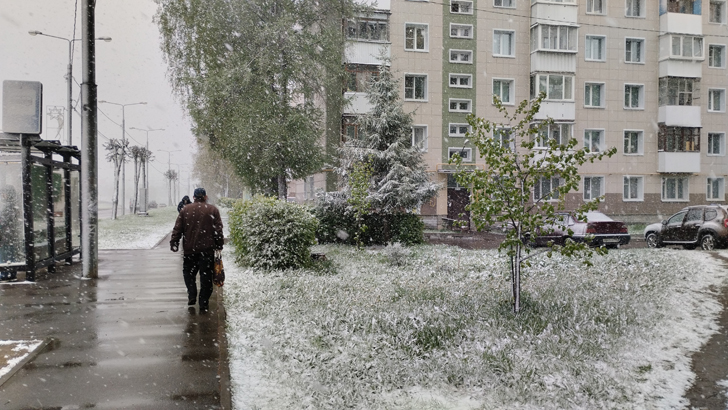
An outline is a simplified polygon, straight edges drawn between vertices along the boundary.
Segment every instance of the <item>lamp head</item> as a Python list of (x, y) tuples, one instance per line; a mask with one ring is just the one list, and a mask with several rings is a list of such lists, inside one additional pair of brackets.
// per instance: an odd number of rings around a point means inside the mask
[(112, 41), (112, 38), (110, 37), (99, 37), (95, 39), (98, 40), (102, 40), (106, 42), (108, 42)]
[(35, 35), (43, 34), (42, 32), (35, 30), (31, 30), (33, 31), (29, 31), (28, 34), (32, 36), (37, 36)]

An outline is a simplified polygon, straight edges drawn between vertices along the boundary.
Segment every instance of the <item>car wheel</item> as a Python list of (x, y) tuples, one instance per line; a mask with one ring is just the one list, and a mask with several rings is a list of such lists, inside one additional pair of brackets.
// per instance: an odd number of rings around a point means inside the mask
[(707, 233), (701, 237), (700, 244), (701, 248), (706, 251), (711, 251), (715, 250), (716, 244), (715, 236), (713, 234)]
[(658, 248), (663, 246), (659, 243), (659, 239), (656, 233), (654, 232), (650, 232), (645, 238), (647, 246), (650, 248)]

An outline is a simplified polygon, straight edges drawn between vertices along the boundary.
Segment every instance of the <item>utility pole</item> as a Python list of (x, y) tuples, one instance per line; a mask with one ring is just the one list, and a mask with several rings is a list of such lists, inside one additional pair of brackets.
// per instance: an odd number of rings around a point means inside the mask
[(83, 234), (82, 239), (83, 278), (98, 278), (98, 192), (97, 179), (98, 171), (97, 148), (97, 87), (95, 83), (95, 0), (82, 0), (82, 86), (82, 123), (83, 135), (81, 161), (82, 180), (81, 187), (81, 210)]

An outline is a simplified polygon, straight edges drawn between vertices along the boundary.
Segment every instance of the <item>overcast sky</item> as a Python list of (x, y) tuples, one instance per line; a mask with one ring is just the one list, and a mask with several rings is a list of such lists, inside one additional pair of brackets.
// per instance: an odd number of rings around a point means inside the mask
[[(159, 32), (153, 20), (157, 5), (151, 0), (97, 1), (96, 12), (96, 37), (109, 36), (112, 42), (96, 41), (96, 82), (98, 86), (98, 99), (123, 104), (145, 101), (147, 105), (126, 106), (125, 113), (127, 134), (131, 145), (145, 145), (146, 133), (129, 128), (162, 128), (166, 130), (149, 132), (149, 147), (156, 158), (150, 169), (150, 199), (166, 202), (167, 190), (162, 173), (167, 169), (168, 157), (171, 157), (172, 168), (181, 170), (181, 195), (187, 194), (187, 181), (196, 145), (187, 119), (166, 78), (166, 67), (159, 46)], [(67, 105), (67, 89), (65, 77), (68, 61), (68, 43), (62, 40), (28, 34), (32, 29), (63, 38), (81, 38), (81, 0), (0, 0), (0, 80), (40, 81), (43, 85), (43, 139), (56, 139), (57, 123), (47, 116), (48, 107)], [(112, 165), (106, 161), (103, 145), (110, 138), (121, 138), (122, 107), (99, 103), (98, 121), (99, 141), (99, 201), (111, 201)], [(81, 42), (75, 43), (73, 70), (75, 81), (80, 84), (82, 79)], [(73, 122), (73, 145), (81, 145), (81, 117), (74, 113)], [(132, 195), (133, 167), (127, 164), (127, 182), (126, 197), (127, 203)], [(80, 93), (80, 87), (74, 82), (74, 104)], [(77, 6), (78, 10), (74, 35), (74, 10)], [(163, 151), (181, 150), (169, 154)]]

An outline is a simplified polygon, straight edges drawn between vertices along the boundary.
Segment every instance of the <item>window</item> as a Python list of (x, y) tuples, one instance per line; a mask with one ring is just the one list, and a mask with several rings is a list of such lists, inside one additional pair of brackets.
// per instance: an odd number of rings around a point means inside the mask
[(725, 192), (725, 185), (724, 178), (720, 177), (708, 177), (707, 181), (706, 200), (712, 200), (723, 201)]
[(585, 83), (585, 101), (584, 103), (585, 107), (600, 108), (604, 107), (604, 83)]
[(347, 25), (346, 34), (348, 39), (361, 41), (384, 42), (389, 41), (389, 33), (388, 22), (384, 16), (380, 19), (366, 19), (360, 18), (347, 20)]
[(592, 176), (590, 177), (584, 177), (584, 200), (588, 201), (593, 200), (600, 197), (604, 195), (604, 177), (596, 177)]
[(667, 0), (667, 11), (671, 13), (694, 14), (700, 14), (700, 8), (701, 0)]
[(472, 88), (472, 74), (449, 74), (449, 81), (450, 87), (461, 88)]
[(472, 50), (450, 50), (450, 62), (455, 63), (472, 64)]
[(685, 201), (689, 199), (688, 186), (688, 179), (685, 177), (662, 177), (662, 201)]
[(560, 185), (560, 180), (558, 177), (548, 178), (544, 177), (540, 177), (538, 181), (534, 185), (534, 201), (546, 200), (544, 201), (558, 200), (559, 197), (558, 188)]
[(725, 133), (708, 133), (708, 150), (707, 154), (714, 156), (721, 156), (725, 155)]
[(671, 55), (675, 57), (694, 58), (698, 58), (703, 56), (703, 37), (689, 36), (671, 35)]
[(584, 147), (591, 152), (597, 153), (603, 151), (604, 141), (604, 130), (585, 130), (584, 137)]
[(515, 56), (514, 43), (514, 38), (515, 34), (513, 31), (495, 30), (493, 38), (493, 56)]
[(658, 151), (677, 152), (700, 152), (700, 128), (682, 127), (668, 127), (661, 124), (658, 131)]
[(405, 74), (405, 100), (410, 100), (427, 101), (427, 76), (423, 75)]
[(513, 93), (514, 89), (513, 80), (503, 79), (493, 79), (493, 95), (498, 97), (503, 104), (514, 104)]
[(471, 25), (454, 24), (450, 24), (450, 36), (453, 38), (458, 38), (473, 39), (473, 26)]
[(472, 100), (466, 99), (468, 100), (462, 99), (449, 99), (449, 112), (464, 112), (471, 113), (471, 106)]
[(644, 57), (643, 53), (644, 49), (644, 39), (627, 38), (625, 41), (625, 62), (630, 63), (644, 63)]
[(511, 136), (511, 128), (501, 127), (497, 127), (493, 132), (493, 138), (500, 143), (501, 146), (510, 148), (511, 150), (515, 150), (514, 142)]
[(515, 8), (515, 0), (494, 0), (494, 6), (497, 7), (511, 8)]
[(358, 132), (358, 126), (357, 117), (345, 116), (342, 119), (342, 142), (351, 141), (359, 139)]
[(470, 128), (469, 124), (457, 123), (450, 123), (449, 126), (449, 131), (448, 135), (451, 137), (465, 137), (466, 133), (468, 132)]
[(577, 27), (568, 26), (546, 25), (541, 24), (534, 27), (531, 30), (532, 50), (542, 49), (543, 50), (566, 51), (577, 51)]
[(659, 90), (658, 103), (660, 106), (669, 105), (692, 106), (694, 101), (697, 100), (700, 94), (700, 78), (663, 77), (659, 79)]
[(623, 201), (643, 201), (643, 182), (644, 180), (642, 176), (624, 176), (623, 179), (624, 186), (623, 189)]
[(725, 112), (725, 89), (709, 89), (708, 94), (708, 112)]
[(643, 155), (643, 131), (625, 130), (624, 133), (624, 142), (623, 149), (625, 155)]
[(723, 0), (710, 0), (709, 21), (711, 23), (725, 23), (725, 14), (726, 2)]
[(408, 24), (405, 25), (405, 50), (412, 51), (428, 51), (428, 29), (427, 25), (415, 24)]
[(643, 1), (645, 0), (626, 0), (626, 6), (625, 15), (628, 17), (642, 17), (644, 12)]
[(589, 14), (604, 14), (604, 0), (587, 0), (587, 8), (586, 13)]
[(709, 47), (709, 53), (708, 66), (712, 68), (725, 68), (725, 45), (710, 44)]
[(602, 36), (593, 36), (587, 35), (585, 43), (585, 57), (587, 61), (605, 61), (606, 47), (606, 37)]
[(426, 152), (427, 150), (427, 141), (428, 135), (427, 130), (427, 126), (415, 125), (412, 129), (412, 146), (420, 148), (421, 151)]
[(531, 98), (535, 98), (541, 92), (545, 92), (547, 100), (573, 100), (573, 77), (568, 75), (552, 74), (537, 74), (531, 76)]
[(639, 109), (643, 108), (643, 85), (625, 84), (624, 107), (626, 109)]
[(373, 78), (379, 75), (379, 67), (372, 65), (366, 65), (348, 64), (346, 67), (347, 75), (346, 92), (365, 92), (372, 79)]
[(450, 4), (451, 5), (450, 9), (451, 13), (456, 14), (473, 14), (473, 1), (452, 0)]
[(563, 145), (567, 143), (571, 137), (572, 133), (572, 123), (554, 123), (549, 125), (540, 127), (537, 135), (535, 147), (540, 148), (548, 147), (550, 141), (552, 140), (556, 142), (556, 144)]
[(457, 153), (461, 157), (464, 162), (472, 162), (472, 148), (456, 147), (449, 147), (448, 150), (448, 157), (453, 158)]

